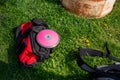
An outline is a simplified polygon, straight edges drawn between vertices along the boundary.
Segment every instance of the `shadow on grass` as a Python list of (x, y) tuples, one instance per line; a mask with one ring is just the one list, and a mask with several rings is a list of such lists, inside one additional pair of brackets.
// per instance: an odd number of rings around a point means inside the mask
[(60, 5), (61, 4), (60, 0), (45, 0), (46, 2), (55, 4)]
[(0, 6), (4, 6), (6, 2), (6, 0), (0, 0)]
[(72, 80), (87, 80), (85, 79), (89, 76), (87, 74), (83, 73), (79, 73), (80, 69), (78, 66), (76, 60), (77, 62), (77, 56), (78, 52), (73, 50), (71, 50), (65, 57), (65, 63), (68, 67), (70, 72), (71, 70), (71, 73), (72, 73), (71, 69), (72, 71), (74, 68), (74, 73), (73, 73), (74, 75), (67, 76), (70, 78), (70, 76)]
[(5, 80), (6, 76), (6, 74), (9, 72), (5, 70), (8, 68), (8, 64), (1, 61), (0, 62), (0, 76), (1, 80)]

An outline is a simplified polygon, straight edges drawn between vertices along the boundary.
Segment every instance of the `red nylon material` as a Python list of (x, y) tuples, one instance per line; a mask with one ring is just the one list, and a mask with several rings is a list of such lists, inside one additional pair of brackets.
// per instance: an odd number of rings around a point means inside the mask
[(24, 34), (24, 32), (28, 30), (30, 28), (32, 28), (32, 22), (28, 22), (21, 25), (22, 34)]
[[(21, 51), (23, 52), (19, 55), (19, 58), (21, 62), (26, 64), (29, 65), (33, 64), (33, 63), (37, 62), (38, 58), (38, 56), (37, 56), (33, 53), (30, 40), (30, 36), (27, 37), (22, 40), (23, 44), (25, 42), (27, 45), (24, 50), (25, 51)], [(21, 25), (22, 34), (24, 35), (24, 32), (28, 30), (30, 28), (32, 28), (32, 22), (29, 22)]]

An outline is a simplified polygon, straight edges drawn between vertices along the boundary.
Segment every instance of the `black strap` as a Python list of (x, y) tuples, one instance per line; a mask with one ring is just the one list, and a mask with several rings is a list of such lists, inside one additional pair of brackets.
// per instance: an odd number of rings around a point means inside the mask
[(84, 70), (90, 72), (96, 72), (96, 70), (87, 64), (82, 58), (84, 56), (94, 56), (92, 57), (98, 56), (102, 57), (103, 55), (103, 53), (99, 51), (91, 49), (85, 48), (79, 48), (79, 53), (77, 57), (77, 62), (78, 66), (82, 68)]
[(108, 45), (107, 41), (105, 45), (106, 49), (106, 54), (107, 52), (106, 57), (107, 57), (111, 60), (115, 60), (114, 61), (120, 62), (120, 59), (111, 55), (110, 51), (108, 47)]
[(110, 59), (111, 60), (117, 61), (120, 62), (120, 59), (119, 59), (115, 57), (110, 54), (110, 49), (109, 51), (108, 47), (106, 43), (106, 49), (107, 53), (104, 53), (100, 51), (87, 48), (81, 48), (79, 49), (79, 53), (77, 59), (78, 66), (85, 70), (85, 71), (92, 72), (92, 73), (95, 72), (100, 72), (101, 70), (96, 69), (90, 66), (85, 62), (84, 61), (82, 58), (84, 56), (91, 56), (95, 57), (96, 56), (101, 57), (105, 57)]
[(35, 18), (31, 20), (33, 26), (43, 26), (47, 28), (48, 28), (48, 25), (43, 21), (36, 18)]
[(23, 52), (21, 51), (25, 51), (24, 50), (27, 45), (27, 43), (26, 42), (22, 42), (17, 48), (17, 53), (19, 54)]
[(18, 49), (22, 43), (22, 39), (27, 37), (29, 34), (31, 30), (30, 28), (22, 34), (21, 27), (22, 26), (18, 26), (18, 28), (16, 30), (16, 43), (17, 41), (16, 48)]
[[(103, 66), (98, 66), (97, 69), (101, 71), (112, 73), (114, 72), (118, 73), (116, 72), (120, 73), (120, 65), (114, 64), (111, 65), (107, 66), (109, 65)], [(116, 67), (116, 65), (117, 65), (117, 66)]]

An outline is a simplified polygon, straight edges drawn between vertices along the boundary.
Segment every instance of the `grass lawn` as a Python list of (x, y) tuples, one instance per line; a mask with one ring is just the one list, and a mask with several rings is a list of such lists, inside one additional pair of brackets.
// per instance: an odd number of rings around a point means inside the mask
[[(88, 80), (87, 78), (89, 74), (86, 72), (80, 69), (76, 63), (76, 55), (78, 51), (76, 50), (80, 47), (87, 47), (100, 50), (105, 52), (104, 43), (107, 41), (112, 54), (120, 58), (120, 0), (117, 0), (113, 10), (110, 14), (103, 18), (97, 19), (92, 19), (80, 17), (78, 17), (70, 13), (64, 9), (60, 3), (60, 0), (0, 0), (0, 80)], [(61, 40), (59, 45), (55, 48), (54, 47), (54, 52), (52, 53), (50, 58), (43, 63), (37, 65), (32, 68), (22, 68), (18, 63), (18, 61), (15, 49), (15, 40), (14, 38), (15, 34), (13, 31), (14, 28), (20, 24), (30, 20), (35, 17), (36, 17), (43, 20), (48, 24), (50, 28), (58, 32)], [(100, 59), (94, 58), (85, 60), (92, 66), (97, 65), (109, 64), (111, 61), (105, 59), (99, 58)], [(85, 43), (84, 39), (90, 40), (89, 41), (89, 45)]]

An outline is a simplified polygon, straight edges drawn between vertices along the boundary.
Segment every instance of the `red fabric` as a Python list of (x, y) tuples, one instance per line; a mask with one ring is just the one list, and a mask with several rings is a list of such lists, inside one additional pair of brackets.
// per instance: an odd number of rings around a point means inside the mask
[(24, 32), (28, 30), (30, 28), (32, 28), (32, 22), (28, 22), (21, 25), (22, 34), (24, 34)]
[[(21, 62), (26, 64), (29, 65), (33, 64), (33, 63), (37, 62), (38, 56), (33, 53), (30, 41), (30, 36), (27, 37), (22, 40), (23, 43), (24, 41), (27, 45), (24, 50), (19, 56), (19, 58)], [(29, 22), (21, 25), (22, 33), (24, 36), (24, 32), (27, 31), (28, 28), (31, 28), (32, 24), (33, 23)]]

